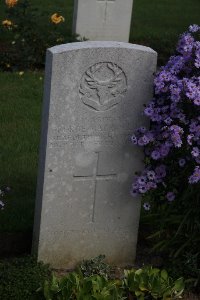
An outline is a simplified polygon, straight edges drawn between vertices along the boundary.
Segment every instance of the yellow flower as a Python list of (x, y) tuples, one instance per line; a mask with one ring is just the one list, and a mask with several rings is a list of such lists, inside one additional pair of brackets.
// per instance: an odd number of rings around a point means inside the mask
[(59, 13), (54, 13), (51, 17), (51, 19), (52, 23), (57, 24), (61, 23), (59, 22), (64, 22), (65, 21), (64, 17), (58, 14)]
[(6, 5), (10, 8), (11, 7), (13, 7), (17, 4), (18, 0), (5, 0)]
[(19, 74), (20, 76), (24, 75), (24, 71), (20, 71)]
[(7, 20), (2, 21), (2, 25), (5, 26), (9, 27), (13, 25), (12, 21), (5, 19)]

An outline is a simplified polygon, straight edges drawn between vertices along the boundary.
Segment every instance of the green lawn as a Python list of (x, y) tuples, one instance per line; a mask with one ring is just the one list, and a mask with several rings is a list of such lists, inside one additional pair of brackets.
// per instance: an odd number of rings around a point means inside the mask
[[(21, 77), (16, 73), (0, 73), (0, 87), (1, 91), (0, 104), (0, 118), (1, 122), (0, 131), (0, 164), (1, 168), (0, 177), (0, 183), (8, 185), (12, 187), (12, 192), (7, 201), (5, 210), (0, 212), (0, 231), (22, 231), (31, 230), (33, 222), (33, 218), (35, 195), (40, 127), (40, 118), (42, 97), (43, 81), (39, 78), (44, 75), (42, 73), (26, 73)], [(196, 23), (200, 23), (200, 0), (134, 0), (133, 19), (131, 30), (131, 42), (139, 43), (150, 46), (159, 52), (160, 63), (164, 61), (169, 54), (174, 48), (174, 43), (178, 35), (185, 30), (189, 24)], [(31, 0), (34, 5), (49, 12), (50, 15), (55, 12), (60, 12), (66, 18), (66, 34), (71, 31), (73, 6), (73, 0), (57, 0), (53, 1), (47, 0)], [(4, 1), (0, 1), (0, 20), (4, 20), (4, 10), (5, 6)]]
[(168, 56), (174, 52), (174, 47), (176, 42), (179, 35), (187, 29), (190, 24), (200, 24), (200, 0), (136, 0), (134, 2), (133, 17), (131, 31), (130, 41), (149, 46), (158, 52), (159, 64), (163, 64)]
[(43, 73), (25, 73), (22, 77), (18, 74), (6, 73), (0, 73), (0, 85), (1, 89), (0, 106), (0, 118), (1, 122), (0, 131), (0, 164), (1, 168), (0, 175), (0, 183), (11, 186), (12, 190), (7, 201), (5, 210), (0, 212), (0, 231), (22, 231), (32, 229), (37, 170), (38, 152), (40, 125), (41, 104), (42, 100), (43, 80)]

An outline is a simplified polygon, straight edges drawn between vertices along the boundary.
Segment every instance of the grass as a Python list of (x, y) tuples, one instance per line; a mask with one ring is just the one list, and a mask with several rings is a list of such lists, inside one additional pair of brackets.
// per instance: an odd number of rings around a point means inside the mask
[(6, 209), (1, 211), (0, 224), (0, 231), (24, 231), (32, 229), (37, 171), (38, 152), (40, 125), (40, 118), (43, 86), (42, 73), (25, 73), (22, 77), (17, 73), (0, 73), (1, 98), (0, 99), (0, 118), (1, 122), (0, 131), (0, 164), (1, 168), (0, 177), (0, 183), (6, 184), (12, 188), (12, 192), (6, 201)]
[[(42, 97), (43, 81), (39, 79), (44, 73), (26, 73), (21, 77), (16, 73), (0, 73), (0, 86), (1, 90), (0, 105), (0, 117), (1, 121), (0, 132), (0, 164), (1, 168), (0, 177), (0, 183), (12, 186), (12, 193), (8, 198), (5, 211), (1, 211), (0, 224), (0, 231), (25, 231), (32, 230), (34, 207), (36, 182), (40, 125), (40, 116)], [(134, 0), (133, 17), (130, 41), (150, 46), (159, 52), (159, 62), (163, 63), (175, 47), (175, 43), (177, 36), (187, 28), (189, 24), (200, 23), (200, 0)], [(61, 13), (66, 18), (66, 33), (71, 32), (73, 9), (73, 0), (58, 0), (54, 1), (46, 0), (31, 0), (33, 5), (47, 11), (49, 16), (55, 12)], [(5, 2), (1, 0), (0, 5), (0, 20), (4, 19)]]
[(18, 258), (8, 260), (0, 261), (0, 300), (32, 300), (36, 299), (41, 300), (41, 297), (37, 296), (36, 290), (44, 285), (44, 281), (50, 277), (50, 271), (47, 265), (43, 265), (42, 263), (37, 263), (35, 258), (29, 256)]
[(163, 64), (169, 56), (174, 52), (175, 44), (177, 40), (179, 35), (183, 32), (192, 24), (200, 24), (200, 0), (151, 0), (153, 1), (145, 0), (135, 0), (133, 7), (133, 14), (131, 30), (130, 41), (149, 46), (158, 52), (159, 64)]

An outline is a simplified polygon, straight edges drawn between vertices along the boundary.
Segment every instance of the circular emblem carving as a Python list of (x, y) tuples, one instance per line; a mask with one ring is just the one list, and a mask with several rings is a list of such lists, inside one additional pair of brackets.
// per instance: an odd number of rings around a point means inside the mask
[(102, 62), (94, 65), (89, 68), (82, 77), (79, 92), (83, 103), (93, 109), (97, 111), (105, 111), (110, 109), (114, 106), (121, 102), (124, 95), (127, 90), (127, 81), (126, 76), (123, 70), (116, 64), (109, 62)]

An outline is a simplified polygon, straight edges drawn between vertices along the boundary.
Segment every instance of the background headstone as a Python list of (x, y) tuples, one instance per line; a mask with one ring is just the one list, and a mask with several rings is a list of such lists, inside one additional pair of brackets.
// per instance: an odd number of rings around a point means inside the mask
[(129, 40), (131, 22), (132, 14), (132, 10), (133, 0), (75, 0), (74, 11), (73, 32), (79, 34), (80, 37), (95, 41), (117, 41), (128, 42)]
[(141, 168), (142, 152), (130, 144), (130, 138), (135, 128), (144, 124), (143, 112), (143, 104), (151, 100), (153, 87), (153, 74), (156, 68), (157, 55), (152, 49), (138, 45), (116, 42), (85, 42), (62, 45), (54, 47), (47, 51), (45, 88), (41, 147), (34, 234), (34, 247), (38, 253), (38, 259), (50, 264), (57, 268), (73, 268), (80, 260), (92, 258), (101, 254), (105, 254), (108, 262), (117, 265), (125, 265), (133, 263), (135, 255), (140, 211), (140, 200), (130, 197), (130, 190), (135, 171)]

